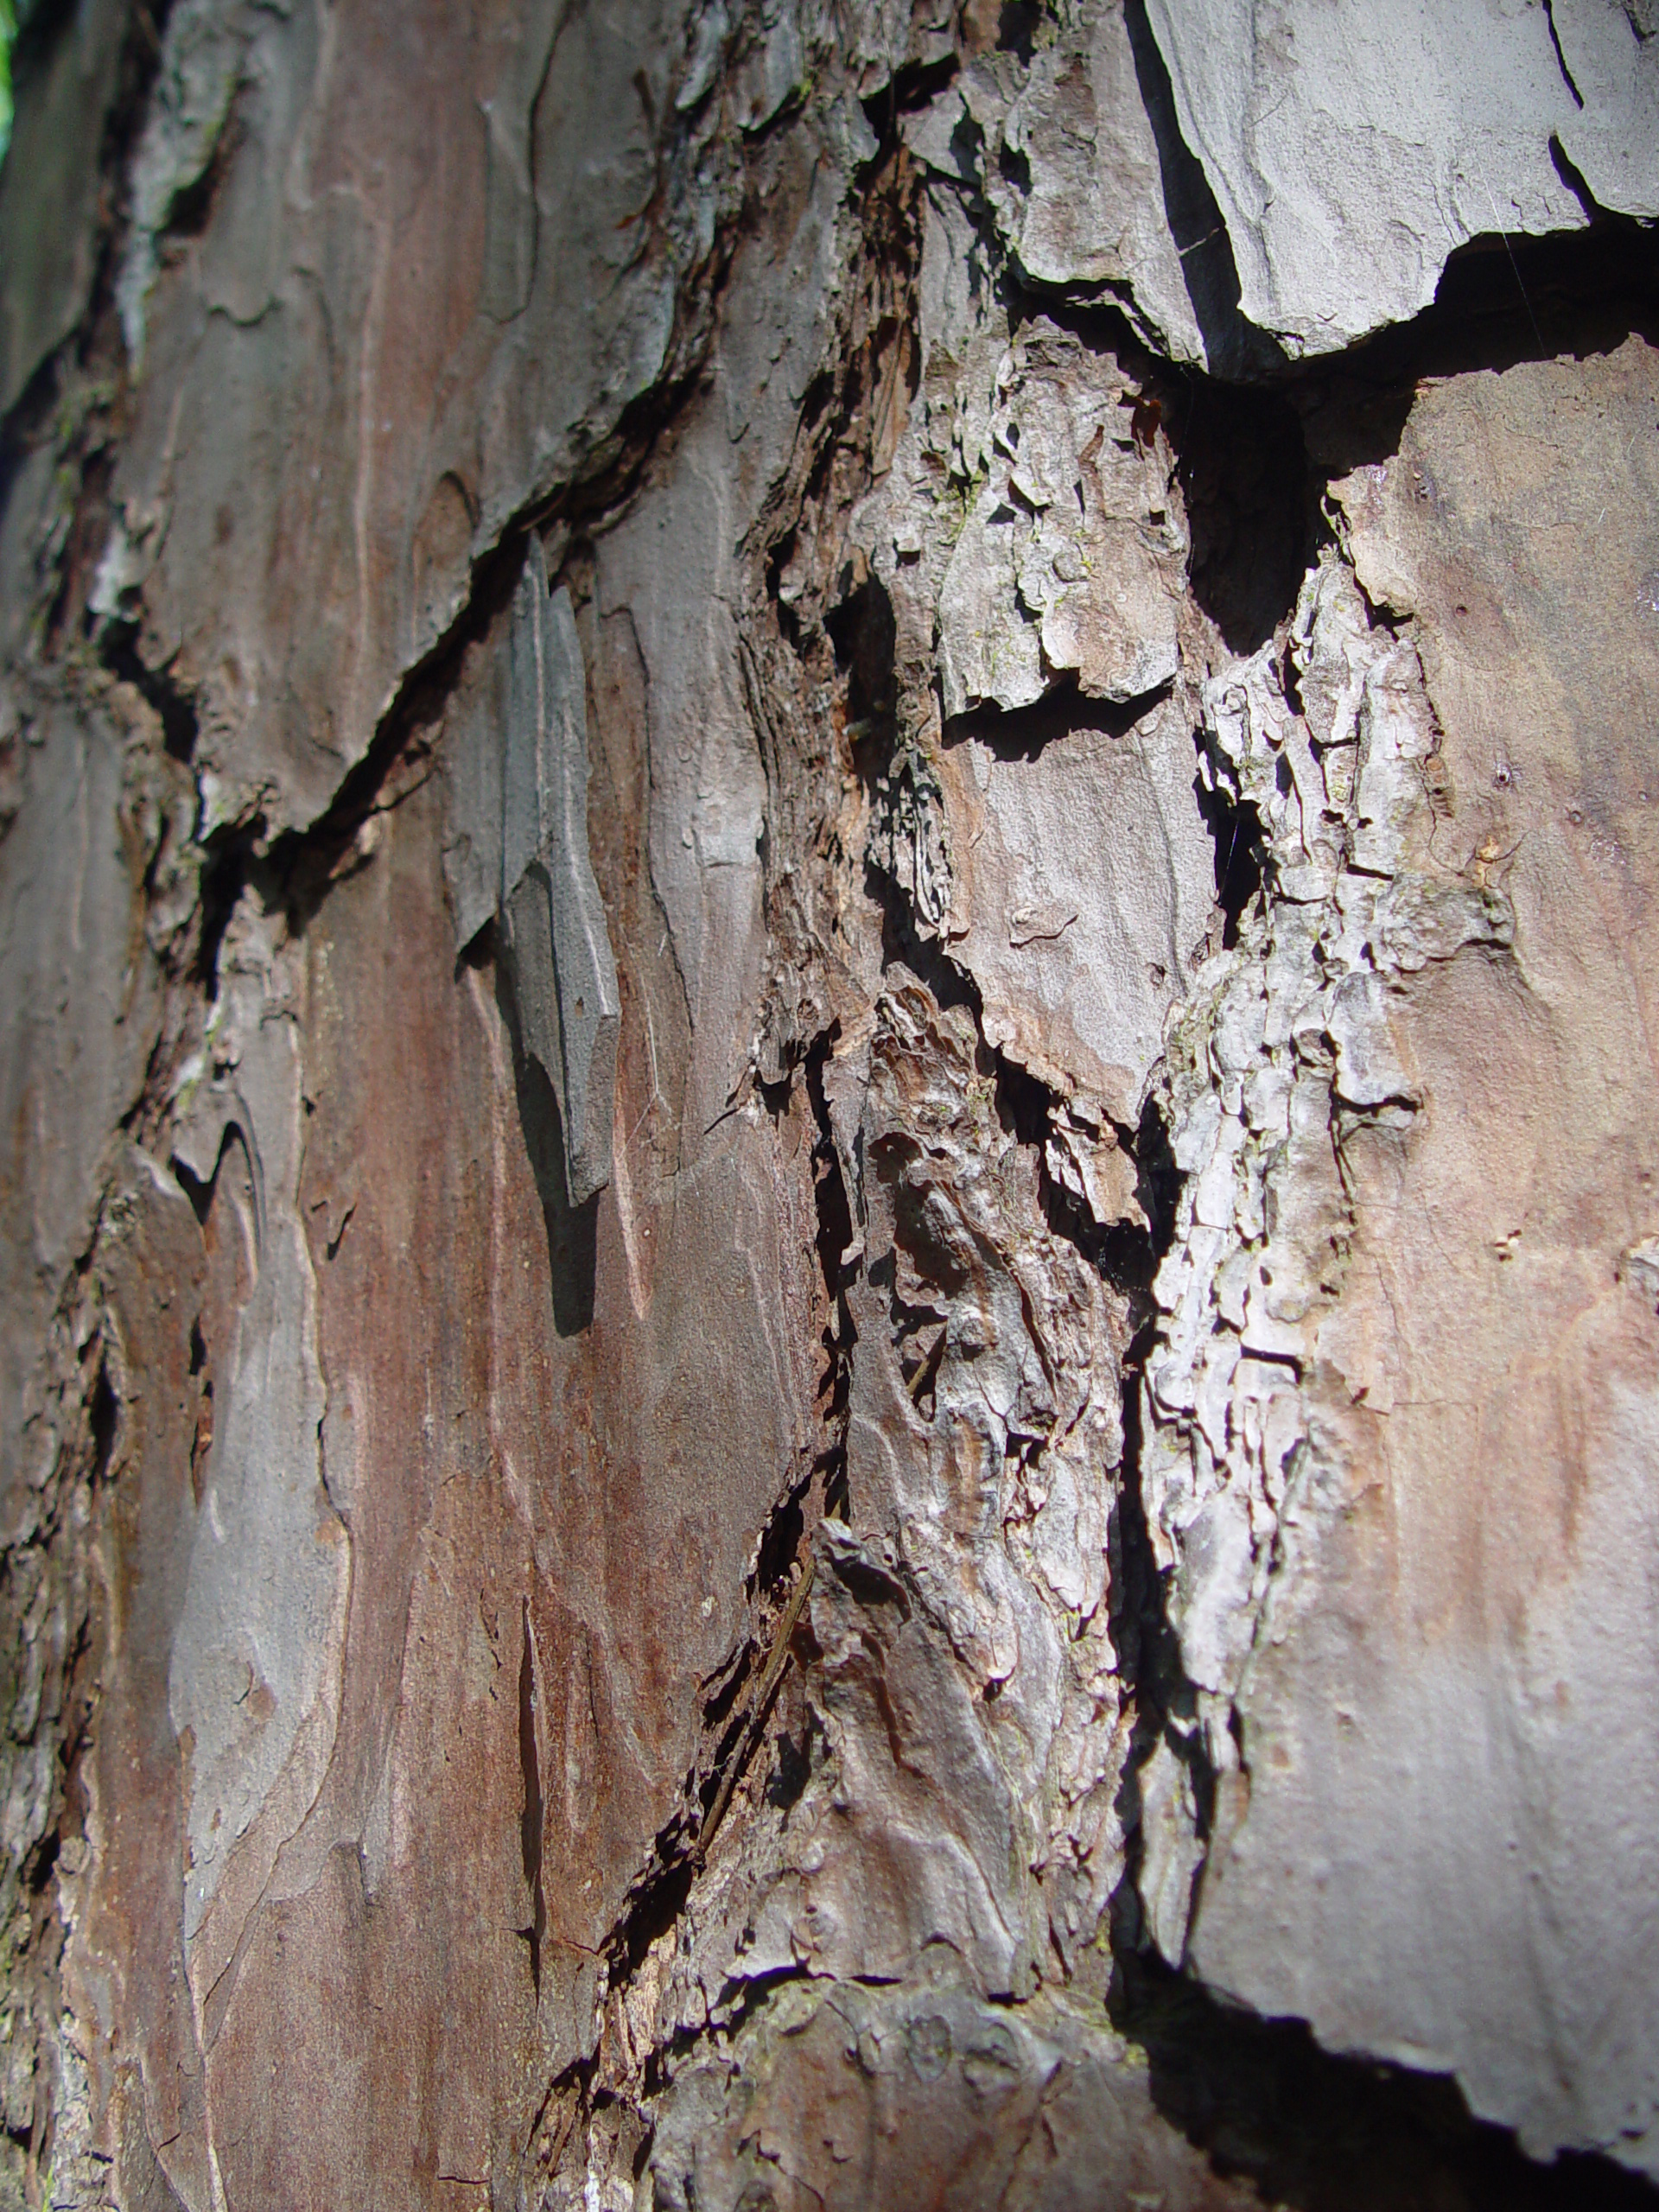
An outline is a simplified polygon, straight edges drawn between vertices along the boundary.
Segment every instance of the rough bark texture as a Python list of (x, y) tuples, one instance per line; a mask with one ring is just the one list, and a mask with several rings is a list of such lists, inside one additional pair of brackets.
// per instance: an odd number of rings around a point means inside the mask
[(1659, 2142), (1659, 37), (1649, 0), (58, 0), (29, 22), (0, 200), (0, 1322), (1, 2204), (143, 2208), (1023, 2208), (1459, 2207), (1647, 2202)]

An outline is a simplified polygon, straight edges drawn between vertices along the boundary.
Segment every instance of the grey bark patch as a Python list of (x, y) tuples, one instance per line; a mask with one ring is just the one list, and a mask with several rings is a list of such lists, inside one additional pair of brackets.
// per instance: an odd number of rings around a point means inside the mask
[[(1548, 141), (1555, 131), (1579, 167), (1593, 162), (1612, 205), (1643, 213), (1650, 191), (1640, 160), (1617, 164), (1586, 126), (1560, 73), (1542, 9), (1491, 14), (1479, 39), (1471, 41), (1466, 12), (1449, 0), (1420, 10), (1378, 9), (1355, 18), (1304, 4), (1271, 10), (1253, 0), (1206, 0), (1188, 7), (1148, 0), (1148, 16), (1169, 69), (1182, 137), (1197, 155), (1220, 206), (1237, 266), (1242, 313), (1296, 357), (1338, 350), (1388, 322), (1408, 320), (1430, 303), (1449, 253), (1475, 236), (1580, 228), (1584, 212), (1554, 172)], [(1649, 95), (1621, 79), (1618, 99), (1634, 123)], [(1581, 84), (1567, 10), (1560, 28)]]
[(610, 1181), (612, 1116), (620, 1010), (616, 968), (588, 847), (586, 676), (569, 593), (549, 595), (545, 558), (539, 539), (533, 538), (495, 662), (452, 751), (452, 842), (448, 860), (459, 946), (468, 943), (492, 910), (499, 917), (524, 1052), (542, 1069), (556, 1098), (569, 1203), (578, 1208)]

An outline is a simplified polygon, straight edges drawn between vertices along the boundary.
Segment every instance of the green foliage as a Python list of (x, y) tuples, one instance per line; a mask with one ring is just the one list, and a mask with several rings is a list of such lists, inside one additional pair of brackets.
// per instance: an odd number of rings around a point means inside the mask
[(10, 69), (11, 49), (16, 35), (16, 20), (13, 0), (0, 0), (0, 161), (3, 159), (10, 140), (13, 110)]

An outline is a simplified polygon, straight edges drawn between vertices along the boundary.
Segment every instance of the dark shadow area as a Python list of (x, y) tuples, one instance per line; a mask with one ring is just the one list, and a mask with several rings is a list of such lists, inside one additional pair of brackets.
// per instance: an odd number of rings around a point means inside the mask
[(1346, 353), (1306, 365), (1286, 385), (1305, 426), (1310, 464), (1323, 477), (1382, 461), (1395, 454), (1417, 390), (1424, 379), (1483, 371), (1502, 372), (1525, 361), (1586, 357), (1613, 351), (1634, 332), (1659, 345), (1659, 232), (1599, 210), (1558, 147), (1553, 149), (1558, 167), (1580, 195), (1592, 219), (1582, 232), (1536, 238), (1495, 234), (1473, 238), (1447, 258), (1433, 303), (1410, 322), (1393, 327)]
[(1243, 916), (1262, 890), (1266, 861), (1266, 841), (1260, 817), (1252, 802), (1236, 800), (1220, 785), (1206, 785), (1202, 774), (1195, 774), (1193, 787), (1198, 807), (1214, 844), (1215, 897), (1224, 916), (1222, 949), (1230, 950), (1237, 944)]
[(880, 91), (862, 99), (860, 104), (872, 132), (879, 143), (878, 152), (865, 167), (868, 174), (884, 159), (890, 158), (897, 142), (897, 126), (900, 116), (925, 108), (954, 79), (958, 65), (954, 53), (935, 62), (909, 62), (899, 67)]
[[(1157, 355), (1137, 336), (1122, 309), (1109, 304), (1082, 302), (1034, 287), (1008, 287), (1005, 300), (1014, 330), (1039, 317), (1116, 361), (1141, 391), (1135, 435), (1151, 437), (1160, 427), (1169, 442), (1192, 534), (1187, 576), (1195, 598), (1232, 652), (1246, 656), (1265, 643), (1293, 606), (1322, 524), (1318, 502), (1322, 486), (1310, 472), (1304, 425), (1303, 372), (1288, 372), (1275, 383), (1232, 383)], [(1144, 701), (1130, 702), (1132, 720), (1147, 709)]]
[(119, 1432), (121, 1402), (111, 1381), (107, 1359), (100, 1359), (93, 1386), (89, 1409), (89, 1422), (93, 1451), (92, 1479), (95, 1487), (102, 1483), (108, 1475)]
[(1124, 1675), (1136, 1684), (1138, 1705), (1135, 1757), (1125, 1771), (1116, 1805), (1130, 1840), (1126, 1876), (1111, 1905), (1114, 1955), (1133, 1955), (1143, 1942), (1136, 1885), (1140, 1864), (1138, 1770), (1171, 1709), (1185, 1713), (1192, 1710), (1193, 1693), (1180, 1665), (1178, 1639), (1166, 1618), (1160, 1575), (1149, 1536), (1140, 1478), (1144, 1444), (1144, 1421), (1141, 1381), (1154, 1338), (1157, 1316), (1150, 1286), (1168, 1236), (1156, 1221), (1131, 1256), (1141, 1262), (1138, 1281), (1140, 1322), (1125, 1356), (1124, 1369), (1135, 1383), (1123, 1393), (1124, 1474), (1112, 1510), (1109, 1537), (1111, 1572), (1109, 1598), (1113, 1638)]
[[(1067, 1241), (1128, 1303), (1134, 1338), (1125, 1352), (1125, 1373), (1136, 1372), (1151, 1341), (1147, 1332), (1156, 1314), (1151, 1288), (1158, 1264), (1173, 1240), (1175, 1211), (1183, 1179), (1175, 1166), (1156, 1098), (1147, 1098), (1136, 1128), (1114, 1125), (1117, 1143), (1136, 1170), (1135, 1192), (1145, 1221), (1126, 1218), (1101, 1226), (1083, 1200), (1052, 1176), (1044, 1159), (1039, 1186), (1046, 1224), (1052, 1234)], [(1040, 1078), (1000, 1052), (995, 1056), (997, 1110), (1002, 1127), (1042, 1154), (1052, 1126), (1054, 1096)], [(1138, 1421), (1139, 1408), (1127, 1393), (1125, 1421)], [(1138, 1467), (1137, 1452), (1126, 1445), (1126, 1458)]]
[(1613, 348), (1634, 330), (1659, 343), (1659, 230), (1599, 209), (1558, 143), (1551, 144), (1556, 165), (1591, 218), (1584, 230), (1533, 238), (1515, 233), (1477, 237), (1449, 257), (1431, 307), (1414, 321), (1369, 341), (1363, 352), (1391, 367), (1392, 340), (1416, 340), (1418, 377), (1482, 368), (1502, 370), (1522, 359), (1565, 355), (1578, 359)]
[(1031, 4), (1029, 0), (1006, 0), (999, 14), (996, 41), (998, 49), (1013, 54), (1027, 67), (1034, 55), (1036, 36), (1042, 22), (1041, 4)]
[(495, 996), (511, 1039), (517, 1100), (527, 1153), (542, 1205), (548, 1244), (555, 1329), (562, 1338), (582, 1333), (592, 1324), (594, 1303), (597, 1215), (601, 1192), (596, 1192), (580, 1207), (571, 1207), (566, 1180), (563, 1137), (557, 1099), (546, 1073), (524, 1050), (519, 1016), (505, 963), (498, 957), (495, 964)]
[(1286, 358), (1277, 341), (1245, 319), (1238, 308), (1241, 292), (1232, 246), (1218, 203), (1200, 162), (1181, 136), (1168, 70), (1151, 29), (1143, 0), (1125, 0), (1124, 18), (1139, 87), (1157, 150), (1166, 219), (1179, 257), (1185, 285), (1212, 372), (1230, 379), (1266, 376), (1284, 365)]
[(786, 1812), (800, 1801), (811, 1774), (810, 1741), (813, 1717), (809, 1710), (798, 1738), (783, 1730), (777, 1738), (774, 1764), (764, 1789), (765, 1801), (775, 1809)]
[(786, 1586), (798, 1560), (806, 1530), (805, 1497), (810, 1480), (810, 1473), (789, 1487), (774, 1504), (761, 1529), (756, 1548), (755, 1565), (747, 1582), (750, 1599), (763, 1592), (772, 1593)]
[(105, 664), (116, 677), (132, 684), (157, 714), (162, 725), (164, 749), (171, 758), (187, 765), (193, 760), (199, 732), (199, 719), (194, 699), (170, 681), (166, 670), (151, 669), (137, 652), (137, 624), (134, 621), (111, 621), (105, 626), (99, 651)]
[[(837, 673), (846, 681), (847, 728), (854, 767), (878, 819), (884, 815), (901, 839), (905, 823), (925, 817), (933, 795), (917, 782), (929, 772), (900, 748), (896, 721), (895, 626), (889, 599), (879, 579), (873, 578), (842, 597), (824, 618), (824, 628), (834, 649)], [(926, 984), (941, 1007), (967, 1006), (978, 1020), (979, 995), (968, 974), (947, 957), (938, 938), (918, 931), (909, 893), (867, 849), (863, 889), (881, 913), (883, 967), (901, 963)], [(821, 1141), (828, 1141), (827, 1109), (820, 1121)], [(850, 1209), (850, 1194), (843, 1192), (843, 1202)]]
[(702, 1725), (705, 1732), (723, 1729), (739, 1698), (753, 1675), (755, 1649), (752, 1642), (747, 1641), (739, 1645), (735, 1656), (726, 1668), (710, 1679), (717, 1686), (705, 1700), (702, 1710)]
[[(199, 1224), (205, 1227), (213, 1205), (218, 1173), (227, 1144), (240, 1133), (230, 1123), (224, 1133), (212, 1173), (206, 1179), (199, 1177), (177, 1153), (170, 1156), (168, 1168), (189, 1200)], [(200, 1334), (199, 1320), (193, 1333), (193, 1353), (195, 1338)]]
[(1560, 74), (1576, 106), (1582, 111), (1584, 99), (1567, 61), (1554, 16), (1553, 0), (1542, 0), (1543, 10), (1556, 60)]
[(683, 1815), (678, 1814), (658, 1835), (648, 1870), (632, 1887), (605, 1952), (610, 1964), (610, 1988), (622, 1988), (638, 1970), (652, 1944), (674, 1927), (683, 1910), (699, 1864), (687, 1840)]
[(195, 181), (174, 195), (167, 218), (166, 236), (171, 241), (204, 237), (221, 186), (226, 177), (245, 139), (245, 126), (238, 110), (243, 87), (238, 86), (208, 162)]
[(272, 878), (281, 883), (294, 929), (302, 930), (319, 910), (365, 820), (385, 805), (393, 775), (435, 744), (469, 645), (483, 641), (509, 606), (522, 573), (530, 532), (510, 528), (494, 548), (474, 562), (469, 591), (456, 622), (404, 677), (363, 754), (343, 776), (327, 808), (307, 829), (286, 830), (270, 842), (269, 865)]
[[(1323, 484), (1311, 470), (1304, 425), (1309, 372), (1288, 368), (1275, 381), (1235, 383), (1169, 360), (1148, 349), (1118, 307), (1070, 301), (1033, 287), (1011, 292), (1007, 302), (1014, 327), (1039, 316), (1118, 364), (1141, 391), (1135, 434), (1149, 440), (1161, 429), (1173, 457), (1191, 531), (1187, 578), (1195, 598), (1232, 653), (1247, 656), (1268, 640), (1293, 607), (1323, 524), (1318, 504)], [(1038, 715), (1064, 693), (1057, 692), (1024, 713)], [(1150, 699), (1128, 703), (1130, 721), (1145, 712)]]
[(884, 970), (896, 964), (905, 966), (927, 987), (939, 1007), (963, 1007), (970, 1011), (977, 1023), (981, 1011), (978, 990), (965, 970), (950, 959), (936, 937), (923, 938), (915, 927), (906, 899), (893, 896), (893, 887), (873, 863), (866, 862), (865, 889), (868, 896), (882, 907), (882, 960)]
[[(1522, 362), (1611, 352), (1634, 332), (1659, 346), (1659, 230), (1601, 211), (1559, 145), (1551, 146), (1555, 165), (1589, 217), (1583, 231), (1539, 237), (1496, 233), (1474, 238), (1448, 257), (1433, 302), (1409, 322), (1393, 326), (1343, 353), (1293, 363), (1279, 353), (1266, 365), (1258, 355), (1211, 374), (1151, 353), (1117, 308), (1071, 300), (1038, 286), (1012, 288), (1007, 301), (1014, 326), (1039, 315), (1117, 360), (1141, 385), (1173, 452), (1192, 533), (1188, 576), (1194, 596), (1231, 652), (1246, 656), (1264, 644), (1289, 613), (1319, 543), (1330, 531), (1320, 505), (1329, 479), (1394, 455), (1418, 390), (1425, 380), (1478, 371), (1503, 372)], [(1170, 219), (1179, 243), (1195, 231), (1201, 169), (1184, 147), (1166, 154), (1177, 171)], [(1166, 75), (1142, 95), (1173, 126)], [(1147, 36), (1143, 0), (1129, 0), (1132, 37)], [(1036, 730), (1062, 694), (1031, 709)]]
[(1142, 1852), (1140, 1772), (1161, 1736), (1185, 1758), (1191, 1771), (1200, 1834), (1207, 1834), (1214, 1794), (1214, 1778), (1203, 1758), (1201, 1734), (1168, 1729), (1172, 1716), (1190, 1724), (1198, 1711), (1196, 1689), (1184, 1671), (1178, 1635), (1168, 1616), (1165, 1585), (1150, 1535), (1142, 1491), (1145, 1370), (1158, 1338), (1159, 1312), (1151, 1289), (1159, 1268), (1173, 1244), (1184, 1177), (1177, 1166), (1158, 1099), (1147, 1096), (1134, 1140), (1138, 1197), (1147, 1226), (1120, 1225), (1112, 1250), (1099, 1255), (1102, 1270), (1128, 1298), (1134, 1332), (1122, 1362), (1123, 1445), (1119, 1479), (1109, 1522), (1109, 1618), (1122, 1678), (1133, 1690), (1135, 1718), (1131, 1749), (1115, 1803), (1126, 1837), (1125, 1870), (1109, 1906), (1114, 2002), (1126, 1979), (1138, 1972), (1149, 1940), (1143, 1925), (1139, 1891)]
[(1311, 2212), (1653, 2212), (1659, 2191), (1607, 2158), (1569, 2152), (1547, 2166), (1528, 2159), (1507, 2131), (1474, 2119), (1452, 2079), (1330, 2056), (1300, 2022), (1263, 2020), (1224, 2006), (1190, 1980), (1143, 1953), (1121, 1962), (1111, 2008), (1116, 2024), (1148, 2053), (1154, 2101), (1168, 2120), (1209, 2154), (1218, 2173), (1251, 2181), (1268, 2202)]
[[(260, 813), (245, 823), (221, 829), (207, 839), (200, 879), (200, 918), (193, 976), (209, 1001), (217, 1001), (219, 984), (219, 960), (225, 934), (242, 895), (253, 877), (257, 866), (256, 855), (267, 825)], [(263, 886), (269, 906), (271, 895), (268, 882)]]
[(855, 747), (880, 736), (893, 741), (896, 702), (896, 626), (890, 599), (880, 578), (872, 575), (839, 600), (824, 615), (823, 627), (834, 651), (836, 666), (847, 681), (846, 710)]
[(1193, 373), (1173, 384), (1163, 397), (1161, 420), (1175, 457), (1191, 533), (1189, 580), (1195, 597), (1232, 652), (1248, 656), (1267, 641), (1295, 603), (1319, 526), (1316, 487), (1311, 486), (1303, 427), (1291, 397), (1282, 391), (1231, 385)]
[[(18, 25), (10, 61), (14, 95), (26, 92), (29, 79), (47, 64), (56, 44), (74, 20), (76, 10), (73, 0), (40, 0)], [(164, 10), (155, 11), (165, 21)]]
[(1007, 710), (983, 705), (952, 719), (944, 726), (943, 742), (947, 748), (972, 736), (984, 745), (1000, 762), (1033, 761), (1052, 740), (1084, 731), (1102, 733), (1116, 739), (1125, 735), (1168, 695), (1167, 684), (1122, 702), (1096, 699), (1083, 695), (1074, 677), (1066, 677), (1029, 706)]

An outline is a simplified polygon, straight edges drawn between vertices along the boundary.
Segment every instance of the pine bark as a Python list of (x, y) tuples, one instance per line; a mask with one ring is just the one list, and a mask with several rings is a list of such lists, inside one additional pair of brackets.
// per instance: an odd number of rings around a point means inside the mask
[(1659, 2174), (1659, 1109), (1649, 1008), (1659, 972), (1659, 41), (1644, 0), (1327, 10), (1309, 0), (46, 0), (23, 26), (0, 204), (0, 2204), (140, 2208), (1185, 2208), (1636, 2203)]

